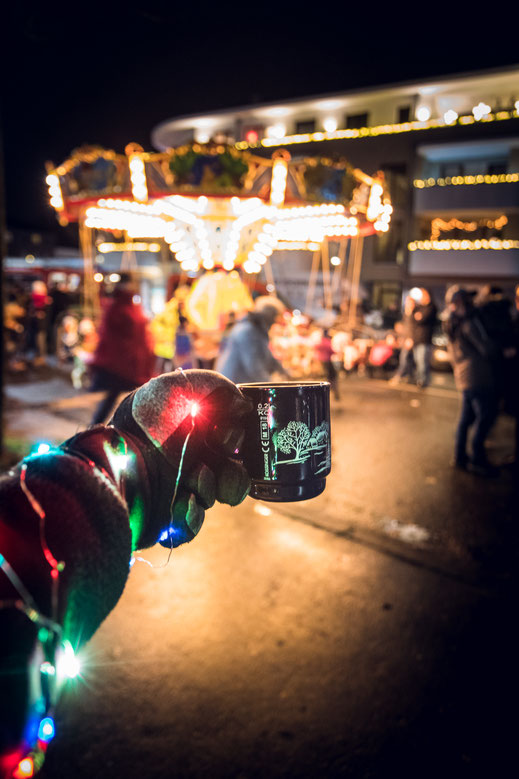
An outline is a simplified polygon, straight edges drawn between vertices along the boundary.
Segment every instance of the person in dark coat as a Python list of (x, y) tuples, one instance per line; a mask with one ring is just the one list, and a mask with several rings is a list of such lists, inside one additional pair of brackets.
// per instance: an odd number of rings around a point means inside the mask
[(277, 372), (286, 376), (287, 372), (270, 350), (269, 343), (269, 331), (277, 318), (285, 310), (285, 306), (276, 298), (268, 296), (261, 296), (255, 300), (255, 308), (246, 317), (235, 324), (230, 333), (224, 348), (217, 357), (215, 370), (237, 383), (241, 382), (268, 381), (273, 373)]
[(421, 288), (417, 303), (411, 315), (410, 336), (413, 342), (413, 356), (416, 368), (416, 385), (422, 389), (430, 384), (431, 370), (432, 337), (437, 318), (437, 310), (428, 290)]
[(140, 304), (134, 301), (135, 289), (129, 276), (124, 275), (114, 290), (113, 297), (105, 309), (99, 331), (99, 339), (96, 350), (90, 364), (93, 376), (91, 391), (102, 391), (106, 393), (95, 410), (91, 425), (101, 423), (107, 419), (120, 393), (130, 391), (151, 379), (155, 360), (151, 336), (148, 327), (148, 321)]
[[(488, 476), (497, 474), (497, 469), (490, 465), (486, 457), (485, 441), (497, 416), (498, 400), (495, 366), (495, 357), (498, 347), (485, 330), (478, 310), (473, 304), (472, 299), (468, 292), (456, 285), (447, 290), (446, 299), (448, 315), (444, 322), (444, 328), (449, 340), (449, 349), (457, 388), (462, 392), (462, 405), (455, 437), (454, 467), (470, 470), (480, 475)], [(468, 435), (471, 428), (473, 429), (472, 446), (472, 456), (468, 457), (466, 448)]]
[(415, 299), (409, 294), (405, 300), (403, 317), (395, 326), (400, 346), (399, 359), (399, 363), (397, 371), (389, 380), (389, 385), (398, 385), (405, 377), (412, 377), (414, 370), (413, 347), (412, 332), (413, 322), (412, 318), (417, 305)]

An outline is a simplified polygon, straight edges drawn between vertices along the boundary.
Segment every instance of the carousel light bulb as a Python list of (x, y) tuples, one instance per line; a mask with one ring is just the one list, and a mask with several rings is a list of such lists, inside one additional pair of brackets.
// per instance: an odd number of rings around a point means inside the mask
[(341, 264), (341, 261), (339, 257), (337, 256), (333, 256), (330, 258), (330, 262), (333, 266), (337, 266)]

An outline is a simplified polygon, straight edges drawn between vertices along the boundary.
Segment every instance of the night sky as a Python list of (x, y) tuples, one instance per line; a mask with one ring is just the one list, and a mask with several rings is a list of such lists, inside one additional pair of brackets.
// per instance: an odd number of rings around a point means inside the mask
[(56, 231), (66, 243), (66, 231), (59, 227), (47, 202), (45, 160), (60, 164), (73, 149), (85, 143), (97, 143), (121, 152), (129, 141), (136, 141), (151, 150), (150, 133), (155, 124), (173, 116), (381, 84), (515, 64), (519, 59), (513, 40), (499, 24), (491, 26), (497, 38), (487, 42), (482, 18), (467, 22), (462, 12), (432, 13), (414, 21), (396, 15), (397, 4), (382, 13), (367, 5), (352, 11), (347, 5), (319, 4), (310, 7), (279, 3), (246, 5), (220, 3), (210, 11), (193, 2), (173, 3), (149, 2), (115, 8), (113, 3), (69, 4), (63, 12), (44, 3), (14, 3), (3, 21), (2, 129), (8, 226)]

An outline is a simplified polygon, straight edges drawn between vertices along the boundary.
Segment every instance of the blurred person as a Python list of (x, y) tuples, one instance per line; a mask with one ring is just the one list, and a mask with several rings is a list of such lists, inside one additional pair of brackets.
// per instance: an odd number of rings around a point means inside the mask
[(166, 304), (163, 310), (156, 315), (152, 320), (150, 324), (150, 329), (153, 337), (154, 347), (154, 352), (156, 356), (156, 372), (159, 374), (172, 369), (175, 347), (175, 336), (179, 322), (179, 302), (174, 295)]
[(390, 332), (386, 334), (385, 338), (374, 343), (369, 351), (367, 371), (370, 377), (374, 376), (376, 372), (382, 372), (394, 369), (392, 364), (396, 361), (395, 354), (397, 339), (395, 333)]
[(82, 389), (85, 385), (88, 374), (88, 368), (96, 349), (98, 341), (98, 337), (95, 325), (92, 319), (85, 317), (79, 321), (78, 328), (79, 341), (73, 351), (73, 368), (71, 374), (72, 383), (75, 389)]
[(28, 308), (27, 341), (26, 347), (27, 351), (28, 361), (36, 364), (45, 362), (45, 358), (47, 353), (46, 342), (48, 311), (50, 300), (47, 294), (47, 285), (41, 280), (36, 280), (32, 284)]
[(230, 333), (234, 326), (236, 322), (236, 315), (235, 311), (230, 311), (227, 316), (226, 324), (223, 330), (219, 345), (219, 353), (223, 352), (226, 346)]
[(516, 478), (515, 483), (516, 492), (519, 493), (519, 284), (515, 289), (514, 306), (511, 315), (511, 338), (504, 350), (505, 366), (504, 399), (504, 411), (512, 416), (514, 420), (514, 450), (511, 461)]
[(413, 343), (413, 357), (416, 368), (416, 384), (420, 389), (429, 386), (431, 375), (432, 336), (437, 320), (437, 310), (429, 292), (426, 288), (420, 288), (420, 295), (411, 316), (411, 336)]
[(134, 301), (135, 289), (129, 274), (121, 274), (121, 279), (116, 285), (111, 299), (106, 306), (99, 330), (99, 340), (91, 362), (92, 379), (91, 392), (103, 390), (105, 394), (95, 411), (91, 423), (93, 425), (101, 423), (107, 419), (120, 393), (129, 392), (150, 379), (152, 375), (155, 361), (153, 350), (153, 343), (146, 316), (140, 304)]
[(399, 336), (400, 344), (399, 362), (397, 372), (389, 379), (389, 384), (396, 385), (402, 381), (405, 377), (412, 377), (414, 370), (412, 327), (412, 316), (416, 307), (416, 302), (413, 296), (409, 294), (405, 299), (403, 316), (400, 321), (396, 323), (395, 328)]
[[(485, 330), (478, 309), (474, 306), (470, 293), (457, 285), (448, 288), (446, 295), (447, 316), (443, 323), (444, 330), (449, 340), (449, 349), (457, 388), (462, 392), (462, 402), (460, 415), (455, 436), (454, 466), (461, 469), (466, 469), (483, 476), (492, 476), (497, 474), (497, 469), (488, 462), (485, 447), (485, 442), (497, 415), (497, 386), (494, 365), (497, 346)], [(471, 458), (467, 454), (467, 439), (471, 427), (473, 431)]]
[(47, 341), (47, 350), (50, 355), (55, 354), (58, 346), (57, 341), (57, 330), (60, 323), (72, 302), (72, 298), (63, 282), (56, 283), (58, 284), (53, 284), (49, 291), (49, 300), (46, 337)]
[(224, 350), (217, 357), (215, 369), (234, 382), (268, 381), (275, 372), (288, 377), (287, 371), (271, 352), (269, 344), (269, 331), (276, 320), (285, 311), (285, 307), (281, 301), (271, 296), (261, 296), (255, 299), (254, 309), (250, 312), (233, 327)]
[(7, 367), (11, 370), (16, 372), (25, 370), (26, 364), (23, 358), (23, 351), (25, 332), (24, 322), (26, 313), (26, 309), (21, 304), (15, 291), (10, 291), (4, 304), (3, 313), (3, 323), (7, 363)]
[(78, 345), (80, 341), (79, 328), (79, 323), (77, 317), (70, 315), (65, 315), (57, 329), (56, 338), (56, 355), (61, 363), (73, 362), (75, 349)]
[(179, 323), (175, 333), (174, 346), (174, 353), (173, 364), (175, 368), (180, 368), (184, 370), (195, 368), (195, 362), (194, 343), (192, 334), (188, 331), (188, 320), (184, 315), (179, 315)]
[(505, 354), (514, 347), (513, 340), (512, 307), (511, 301), (505, 297), (502, 288), (491, 285), (485, 285), (477, 294), (474, 299), (474, 303), (477, 307), (480, 318), (489, 336), (500, 347), (495, 356), (495, 367), (498, 390), (500, 400), (506, 397), (508, 393), (507, 383), (508, 379), (507, 375), (509, 364)]
[(322, 369), (330, 385), (336, 400), (340, 399), (338, 383), (338, 375), (333, 360), (335, 353), (332, 344), (332, 339), (329, 333), (328, 329), (324, 329), (320, 338), (316, 343), (314, 347), (315, 354), (317, 359), (321, 364)]

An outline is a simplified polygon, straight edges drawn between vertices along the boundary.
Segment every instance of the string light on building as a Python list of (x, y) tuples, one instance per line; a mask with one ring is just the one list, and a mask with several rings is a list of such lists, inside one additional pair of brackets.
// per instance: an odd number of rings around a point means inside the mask
[(334, 117), (326, 117), (323, 121), (323, 127), (326, 132), (336, 132), (338, 125), (338, 120)]
[(285, 137), (286, 130), (285, 126), (281, 123), (277, 123), (266, 128), (266, 135), (268, 139), (280, 140)]
[(472, 112), (476, 121), (479, 121), (485, 117), (489, 116), (491, 113), (491, 107), (487, 104), (481, 101), (477, 105), (473, 107)]
[(452, 109), (450, 109), (445, 112), (443, 116), (444, 120), (447, 125), (454, 124), (458, 119), (458, 113)]
[[(444, 117), (436, 117), (421, 121), (413, 121), (339, 130), (289, 135), (282, 138), (283, 146), (294, 144), (302, 144), (318, 142), (325, 140), (348, 139), (415, 132), (423, 132), (430, 129), (435, 129), (449, 126), (453, 122), (446, 121)], [(505, 121), (517, 118), (519, 114), (519, 101), (517, 101), (514, 110), (507, 110), (492, 112), (484, 116), (485, 120)], [(235, 149), (243, 150), (257, 146), (270, 147), (279, 145), (279, 139), (268, 135), (259, 142), (250, 144), (245, 141), (235, 143)], [(460, 125), (473, 124), (476, 120), (472, 114), (458, 117), (458, 121)]]
[(431, 225), (431, 241), (435, 241), (439, 239), (441, 232), (452, 231), (450, 230), (457, 229), (469, 232), (473, 232), (480, 227), (490, 229), (501, 230), (508, 222), (506, 215), (502, 215), (495, 220), (489, 219), (482, 219), (469, 222), (464, 222), (456, 218), (446, 221), (439, 217), (432, 220)]
[(417, 108), (416, 113), (416, 118), (421, 122), (425, 122), (430, 119), (431, 115), (431, 111), (429, 107), (424, 105), (422, 105)]
[(492, 239), (470, 240), (450, 240), (428, 241), (415, 241), (408, 244), (409, 251), (443, 251), (478, 250), (483, 249), (500, 250), (519, 249), (519, 241), (513, 240)]
[(519, 173), (509, 173), (505, 174), (480, 174), (465, 176), (457, 176), (441, 178), (416, 179), (413, 182), (414, 187), (420, 189), (438, 186), (451, 186), (483, 184), (491, 184), (514, 183), (519, 182)]

